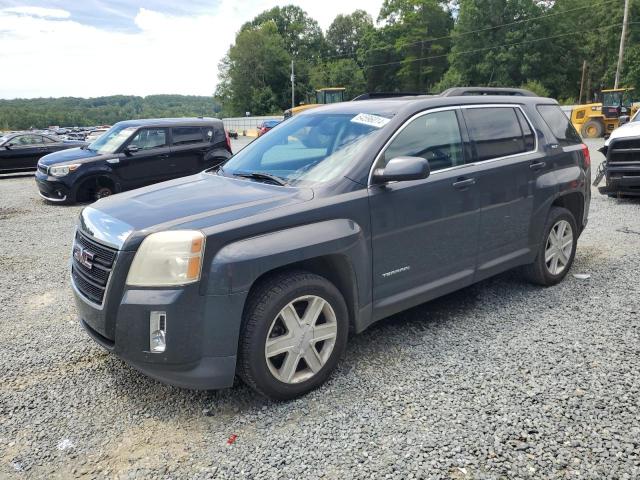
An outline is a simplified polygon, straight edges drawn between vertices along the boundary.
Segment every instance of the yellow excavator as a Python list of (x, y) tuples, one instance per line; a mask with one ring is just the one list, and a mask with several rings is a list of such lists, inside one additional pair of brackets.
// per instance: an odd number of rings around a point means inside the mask
[(344, 98), (345, 88), (341, 87), (332, 87), (328, 88), (323, 88), (316, 90), (316, 103), (301, 104), (299, 106), (288, 109), (284, 112), (284, 117), (285, 119), (295, 115), (303, 111), (321, 106), (327, 104), (343, 102)]
[(581, 105), (573, 109), (571, 115), (571, 121), (573, 125), (583, 138), (596, 138), (610, 135), (613, 130), (618, 127), (620, 123), (619, 118), (622, 116), (633, 116), (639, 109), (640, 105), (633, 102), (633, 88), (624, 88), (620, 89), (614, 89), (602, 90), (601, 102)]

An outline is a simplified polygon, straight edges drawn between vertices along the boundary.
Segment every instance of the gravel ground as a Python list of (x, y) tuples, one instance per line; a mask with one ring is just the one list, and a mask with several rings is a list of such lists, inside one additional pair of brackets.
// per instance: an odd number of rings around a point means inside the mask
[[(640, 385), (638, 381), (640, 333), (639, 275), (640, 269), (640, 201), (614, 200), (594, 193), (589, 225), (580, 242), (573, 273), (591, 274), (586, 281), (570, 276), (558, 287), (543, 289), (530, 286), (511, 272), (378, 323), (364, 334), (351, 339), (346, 356), (327, 385), (299, 400), (281, 404), (265, 401), (242, 385), (221, 392), (197, 392), (164, 386), (137, 373), (93, 343), (76, 322), (67, 270), (73, 226), (81, 207), (48, 206), (39, 199), (31, 177), (0, 179), (0, 478), (152, 478), (440, 478), (447, 479), (556, 478), (640, 478)], [(596, 142), (591, 145), (595, 164), (601, 161)]]

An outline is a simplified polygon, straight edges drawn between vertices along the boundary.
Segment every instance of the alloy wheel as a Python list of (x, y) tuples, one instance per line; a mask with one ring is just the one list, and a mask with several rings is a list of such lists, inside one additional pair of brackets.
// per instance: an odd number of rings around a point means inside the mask
[(284, 383), (291, 384), (299, 383), (309, 379), (319, 372), (329, 359), (334, 348), (337, 336), (338, 328), (335, 312), (329, 303), (321, 297), (313, 295), (308, 295), (297, 298), (286, 305), (273, 320), (269, 330), (265, 344), (265, 356), (269, 370), (276, 379)]
[(546, 243), (545, 254), (545, 265), (551, 275), (559, 275), (566, 269), (571, 257), (573, 248), (573, 232), (570, 224), (565, 220), (559, 220), (551, 229)]

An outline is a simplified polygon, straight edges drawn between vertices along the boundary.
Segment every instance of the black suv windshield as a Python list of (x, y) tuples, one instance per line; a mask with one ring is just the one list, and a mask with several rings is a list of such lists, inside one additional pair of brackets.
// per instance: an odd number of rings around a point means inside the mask
[[(229, 160), (220, 171), (226, 175), (248, 176), (251, 174), (265, 174), (280, 179), (287, 184), (326, 182), (339, 177), (353, 161), (359, 151), (374, 138), (389, 119), (381, 116), (368, 114), (350, 114), (316, 113), (296, 116), (284, 122), (271, 132), (255, 141)], [(256, 175), (249, 178), (266, 181), (266, 177), (260, 178)]]
[(87, 147), (89, 149), (102, 154), (115, 153), (118, 149), (131, 135), (136, 129), (136, 127), (127, 127), (124, 125), (120, 125), (116, 124)]

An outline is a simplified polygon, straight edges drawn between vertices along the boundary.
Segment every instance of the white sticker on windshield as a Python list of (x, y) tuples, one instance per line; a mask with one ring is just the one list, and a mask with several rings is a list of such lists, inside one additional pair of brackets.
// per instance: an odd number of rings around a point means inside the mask
[(390, 120), (390, 119), (376, 115), (370, 114), (360, 113), (351, 119), (351, 122), (365, 125), (377, 128), (381, 128), (385, 126)]

